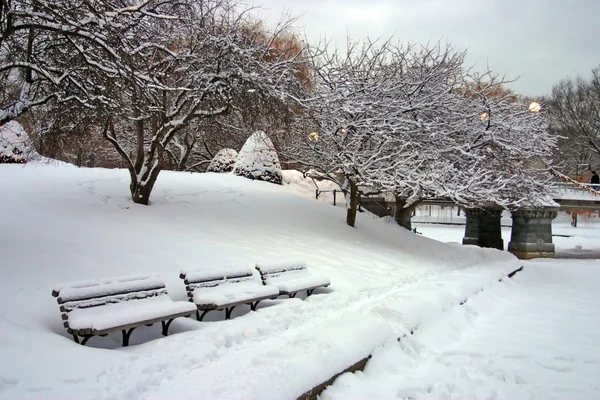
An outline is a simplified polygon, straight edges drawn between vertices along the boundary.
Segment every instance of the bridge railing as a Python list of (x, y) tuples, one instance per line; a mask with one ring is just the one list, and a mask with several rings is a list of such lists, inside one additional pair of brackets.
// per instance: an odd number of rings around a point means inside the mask
[(571, 190), (575, 192), (578, 191), (588, 191), (595, 194), (600, 191), (600, 185), (596, 184), (586, 183), (582, 183), (576, 182), (578, 183), (566, 182), (559, 182), (558, 185), (561, 189), (566, 190)]

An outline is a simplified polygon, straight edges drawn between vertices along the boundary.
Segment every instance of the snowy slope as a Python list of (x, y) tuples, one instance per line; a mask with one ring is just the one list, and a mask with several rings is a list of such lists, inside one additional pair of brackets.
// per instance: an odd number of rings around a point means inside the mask
[[(3, 259), (0, 295), (5, 306), (0, 313), (0, 399), (29, 398), (166, 398), (293, 398), (374, 348), (414, 328), (426, 325), (448, 308), (520, 266), (520, 262), (505, 252), (438, 243), (361, 214), (355, 230), (344, 225), (345, 209), (314, 200), (314, 188), (293, 174), (284, 177), (284, 186), (244, 179), (230, 174), (161, 173), (149, 207), (130, 203), (126, 170), (83, 169), (67, 166), (35, 165), (27, 166), (1, 165), (0, 184), (3, 190), (0, 224), (0, 253)], [(226, 264), (276, 261), (282, 259), (305, 259), (312, 273), (329, 276), (333, 285), (304, 301), (299, 299), (266, 301), (255, 314), (244, 308), (234, 312), (235, 319), (223, 322), (220, 313), (209, 313), (207, 321), (177, 320), (172, 325), (173, 336), (162, 338), (157, 327), (141, 328), (132, 334), (130, 348), (119, 349), (120, 335), (91, 339), (86, 348), (75, 344), (66, 336), (51, 289), (56, 283), (122, 275), (158, 273), (165, 278), (172, 299), (185, 300), (185, 291), (178, 271)]]
[(525, 268), (511, 280), (493, 286), (473, 297), (464, 306), (455, 308), (437, 320), (434, 325), (417, 332), (401, 344), (391, 343), (377, 351), (363, 373), (346, 374), (336, 381), (322, 396), (323, 400), (343, 399), (350, 400), (371, 398), (389, 399), (597, 399), (600, 395), (600, 347), (597, 340), (600, 335), (599, 310), (600, 261), (554, 260), (533, 260), (525, 263)]

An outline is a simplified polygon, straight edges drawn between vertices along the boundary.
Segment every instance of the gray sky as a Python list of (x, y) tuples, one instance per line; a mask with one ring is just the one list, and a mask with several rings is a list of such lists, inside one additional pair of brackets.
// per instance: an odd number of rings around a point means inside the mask
[(494, 72), (505, 73), (512, 77), (521, 77), (510, 86), (520, 93), (533, 96), (546, 94), (556, 82), (565, 77), (580, 75), (589, 78), (591, 69), (600, 65), (600, 0), (320, 0), (254, 0), (254, 4), (265, 9), (259, 14), (271, 22), (276, 21), (284, 10), (295, 16), (302, 15), (296, 25), (305, 31), (309, 41), (314, 42), (326, 34), (330, 40), (343, 44), (348, 33), (354, 40), (368, 36), (372, 38), (387, 37), (394, 34), (402, 40), (421, 43), (441, 40), (468, 51), (467, 63), (484, 68), (487, 63)]

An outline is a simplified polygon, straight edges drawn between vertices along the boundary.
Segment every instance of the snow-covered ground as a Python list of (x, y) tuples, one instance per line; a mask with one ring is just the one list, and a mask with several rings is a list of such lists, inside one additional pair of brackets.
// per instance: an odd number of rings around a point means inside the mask
[[(285, 173), (283, 187), (230, 175), (162, 172), (148, 207), (131, 204), (128, 192), (128, 173), (123, 170), (90, 169), (47, 165), (1, 165), (2, 213), (0, 220), (0, 253), (3, 259), (0, 295), (4, 306), (0, 314), (0, 399), (47, 398), (232, 398), (293, 399), (370, 353), (376, 346), (432, 321), (446, 309), (519, 267), (521, 262), (505, 252), (443, 244), (360, 214), (356, 230), (345, 226), (345, 209), (314, 200), (314, 184), (297, 173)], [(85, 347), (74, 344), (63, 327), (57, 303), (50, 291), (58, 283), (125, 275), (158, 273), (165, 279), (170, 296), (175, 300), (186, 300), (183, 282), (178, 277), (180, 270), (206, 268), (224, 264), (276, 261), (282, 259), (304, 259), (313, 273), (330, 277), (332, 285), (307, 299), (283, 299), (261, 303), (258, 312), (249, 313), (247, 307), (234, 310), (234, 319), (224, 322), (222, 313), (208, 313), (206, 323), (182, 318), (173, 322), (170, 336), (163, 339), (157, 326), (138, 328), (131, 337), (132, 347), (120, 349), (120, 333), (90, 340)]]
[(597, 399), (600, 395), (600, 345), (597, 340), (600, 335), (600, 313), (598, 309), (600, 277), (600, 265), (599, 261), (565, 260), (537, 260), (526, 262), (524, 270), (505, 282), (495, 285), (470, 298), (462, 307), (456, 307), (448, 312), (431, 327), (419, 331), (399, 344), (390, 344), (377, 350), (364, 372), (343, 375), (323, 394), (322, 399)]
[[(343, 206), (333, 207), (327, 195), (315, 200), (314, 184), (297, 172), (284, 172), (282, 186), (219, 174), (161, 173), (149, 207), (134, 205), (129, 200), (127, 171), (44, 165), (0, 165), (1, 208), (0, 225), (1, 283), (0, 340), (0, 399), (63, 399), (76, 398), (111, 399), (293, 399), (376, 350), (364, 373), (345, 374), (321, 398), (496, 397), (520, 397), (547, 398), (546, 394), (599, 397), (600, 393), (588, 380), (597, 371), (599, 348), (590, 339), (596, 332), (599, 273), (596, 261), (532, 261), (511, 281), (505, 275), (524, 264), (506, 252), (442, 243), (361, 213), (355, 230), (346, 226)], [(162, 337), (158, 326), (134, 330), (129, 348), (120, 348), (120, 333), (90, 340), (85, 347), (73, 343), (62, 326), (60, 312), (51, 291), (56, 283), (124, 275), (160, 273), (173, 300), (186, 300), (179, 271), (227, 264), (277, 261), (284, 259), (304, 259), (313, 273), (330, 277), (332, 285), (305, 299), (281, 299), (262, 302), (257, 312), (236, 308), (233, 320), (223, 321), (222, 313), (210, 312), (204, 322), (181, 318), (172, 323), (170, 337)], [(443, 229), (458, 232), (449, 241), (461, 242), (461, 226)], [(321, 189), (332, 188), (321, 181)]]

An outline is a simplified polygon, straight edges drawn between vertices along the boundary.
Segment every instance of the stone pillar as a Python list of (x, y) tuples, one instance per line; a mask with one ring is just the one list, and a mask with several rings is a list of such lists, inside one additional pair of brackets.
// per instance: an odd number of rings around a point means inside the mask
[(476, 245), (480, 247), (492, 248), (504, 250), (504, 243), (502, 238), (500, 221), (502, 213), (502, 209), (496, 208), (490, 208), (486, 209), (465, 209), (466, 220), (465, 233), (463, 240), (463, 245)]
[(512, 222), (511, 240), (508, 246), (508, 251), (521, 259), (544, 258), (554, 258), (555, 254), (555, 247), (552, 241), (552, 220), (557, 217), (558, 208), (541, 208), (537, 209), (519, 209), (511, 212)]

